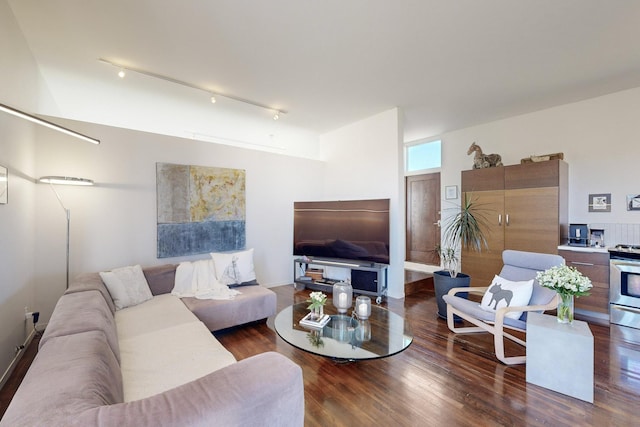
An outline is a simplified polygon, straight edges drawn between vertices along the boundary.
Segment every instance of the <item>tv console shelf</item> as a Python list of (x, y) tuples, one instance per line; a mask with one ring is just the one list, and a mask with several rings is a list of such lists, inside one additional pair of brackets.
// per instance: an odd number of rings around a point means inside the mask
[(299, 284), (314, 290), (319, 290), (331, 294), (333, 288), (333, 284), (339, 282), (339, 280), (324, 277), (320, 278), (313, 278), (304, 275), (309, 268), (320, 267), (325, 267), (342, 268), (350, 270), (351, 282), (354, 294), (373, 296), (377, 304), (380, 304), (387, 293), (387, 277), (388, 265), (379, 263), (334, 259), (324, 259), (296, 258), (293, 265), (294, 271), (294, 283)]

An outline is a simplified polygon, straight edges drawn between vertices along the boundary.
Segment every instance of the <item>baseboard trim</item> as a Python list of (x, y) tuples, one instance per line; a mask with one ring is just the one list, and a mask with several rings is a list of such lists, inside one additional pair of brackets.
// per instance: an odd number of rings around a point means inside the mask
[(34, 328), (30, 333), (25, 341), (22, 345), (22, 347), (16, 354), (9, 366), (5, 371), (0, 380), (0, 389), (2, 389), (15, 369), (18, 363), (23, 356), (26, 350), (35, 336), (38, 331)]

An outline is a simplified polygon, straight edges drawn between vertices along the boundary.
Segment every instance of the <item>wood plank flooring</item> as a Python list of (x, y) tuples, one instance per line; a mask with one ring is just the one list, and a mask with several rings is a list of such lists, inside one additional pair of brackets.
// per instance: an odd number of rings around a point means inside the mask
[[(266, 351), (276, 351), (286, 355), (302, 367), (305, 382), (306, 426), (436, 425), (451, 426), (621, 426), (640, 425), (636, 409), (640, 399), (640, 330), (615, 326), (590, 326), (594, 336), (595, 358), (595, 377), (594, 405), (526, 382), (525, 365), (508, 367), (495, 360), (491, 335), (453, 335), (444, 321), (437, 319), (434, 293), (429, 290), (420, 290), (407, 296), (404, 301), (391, 299), (382, 305), (409, 318), (414, 334), (414, 341), (408, 349), (397, 355), (385, 359), (343, 364), (299, 350), (281, 340), (272, 329), (272, 318), (265, 324), (257, 324), (215, 334), (238, 360)], [(291, 285), (272, 288), (278, 295), (278, 309), (306, 299), (309, 291), (295, 291)], [(519, 349), (509, 345), (506, 351)], [(549, 375), (553, 375), (553, 366), (549, 366)]]
[[(444, 321), (437, 319), (433, 290), (421, 289), (410, 294), (403, 300), (390, 300), (382, 305), (405, 316), (410, 321), (415, 339), (408, 349), (398, 355), (378, 360), (343, 364), (296, 349), (280, 339), (272, 329), (273, 319), (216, 333), (216, 338), (240, 360), (265, 351), (277, 351), (287, 356), (302, 367), (305, 385), (306, 425), (311, 426), (483, 426), (626, 426), (640, 425), (637, 409), (640, 398), (640, 330), (614, 326), (608, 327), (591, 325), (595, 347), (595, 382), (594, 405), (525, 382), (525, 366), (508, 367), (498, 362), (493, 355), (493, 342), (489, 335), (454, 335), (449, 332)], [(272, 288), (278, 295), (278, 309), (306, 299), (309, 291), (295, 291), (292, 285)], [(1, 415), (27, 367), (18, 369), (0, 393)], [(553, 366), (549, 366), (549, 375), (553, 375)]]

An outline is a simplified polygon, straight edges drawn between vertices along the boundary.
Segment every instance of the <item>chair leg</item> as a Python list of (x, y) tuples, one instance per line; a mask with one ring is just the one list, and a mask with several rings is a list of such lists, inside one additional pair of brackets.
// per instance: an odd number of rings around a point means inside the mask
[(496, 357), (502, 362), (507, 365), (522, 364), (526, 362), (526, 356), (517, 356), (505, 357), (504, 344), (505, 336), (521, 345), (526, 346), (525, 342), (517, 338), (512, 335), (504, 333), (504, 331), (500, 330), (496, 330), (494, 334), (494, 344)]

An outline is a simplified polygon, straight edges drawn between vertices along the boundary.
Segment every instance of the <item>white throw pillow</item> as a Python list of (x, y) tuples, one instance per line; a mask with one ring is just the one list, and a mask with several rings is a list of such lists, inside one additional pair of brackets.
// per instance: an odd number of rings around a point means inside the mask
[(109, 292), (113, 300), (117, 310), (136, 305), (146, 301), (152, 299), (153, 297), (146, 279), (140, 265), (117, 268), (108, 272), (101, 272), (99, 273)]
[(215, 265), (216, 277), (222, 284), (229, 285), (236, 285), (251, 281), (256, 280), (253, 259), (253, 248), (248, 250), (231, 253), (210, 253)]
[[(511, 281), (496, 275), (488, 288), (483, 297), (480, 305), (483, 310), (490, 311), (494, 311), (500, 308), (507, 307), (525, 306), (529, 304), (533, 289), (533, 279), (526, 281)], [(519, 319), (523, 312), (509, 312), (504, 316), (515, 319)]]

